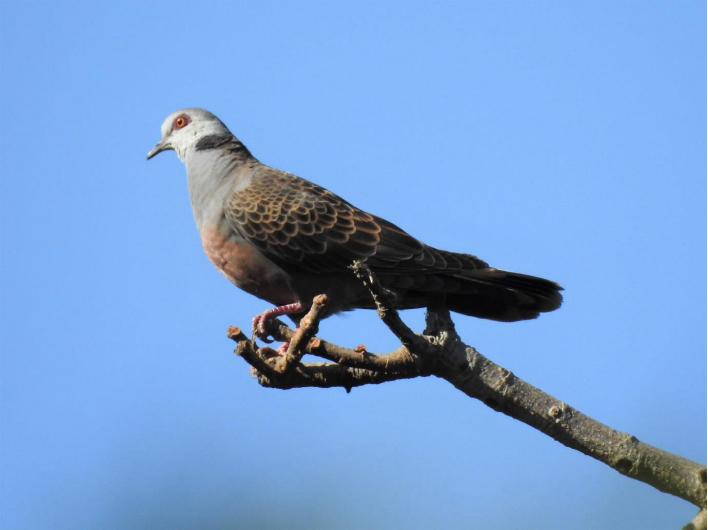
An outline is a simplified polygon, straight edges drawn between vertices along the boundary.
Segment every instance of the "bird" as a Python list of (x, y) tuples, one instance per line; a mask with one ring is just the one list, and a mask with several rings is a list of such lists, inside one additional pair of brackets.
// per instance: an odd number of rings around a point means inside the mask
[(441, 250), (425, 244), (391, 222), (358, 208), (327, 189), (296, 175), (265, 165), (253, 156), (247, 147), (211, 112), (198, 108), (185, 108), (171, 113), (161, 125), (161, 139), (147, 155), (148, 161), (165, 150), (173, 150), (185, 165), (191, 205), (203, 248), (210, 261), (230, 281), (244, 291), (274, 306), (253, 317), (253, 332), (264, 336), (269, 320), (285, 314), (297, 324), (310, 308), (315, 295), (327, 294), (328, 302), (323, 318), (344, 311), (375, 308), (371, 294), (349, 269), (355, 261), (364, 261), (387, 291), (397, 309), (419, 308), (441, 303), (449, 310), (461, 314), (495, 321), (508, 322), (532, 319), (559, 308), (562, 302), (562, 286), (550, 280), (491, 267), (475, 255)]

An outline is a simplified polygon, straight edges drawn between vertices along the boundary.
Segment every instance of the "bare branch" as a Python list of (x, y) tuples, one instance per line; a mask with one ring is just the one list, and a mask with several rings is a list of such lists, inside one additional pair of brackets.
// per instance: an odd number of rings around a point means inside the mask
[[(382, 371), (389, 373), (413, 373), (417, 375), (430, 375), (429, 373), (424, 374), (423, 358), (416, 354), (411, 354), (406, 347), (402, 346), (386, 354), (377, 354), (369, 352), (362, 348), (356, 349), (351, 349), (331, 343), (320, 338), (313, 337), (304, 348), (305, 352), (342, 365), (350, 367)], [(294, 331), (277, 319), (270, 323), (268, 331), (275, 340), (287, 342), (293, 337)]]
[(377, 314), (381, 319), (400, 341), (402, 345), (410, 350), (410, 347), (425, 348), (424, 343), (401, 319), (393, 303), (391, 294), (381, 285), (379, 281), (367, 265), (360, 261), (355, 261), (350, 267), (359, 280), (363, 282), (370, 292), (377, 308)]
[[(388, 381), (418, 377), (422, 375), (414, 370), (394, 372), (388, 372), (344, 365), (336, 363), (300, 363), (286, 373), (280, 372), (275, 369), (276, 363), (282, 359), (275, 351), (269, 348), (256, 349), (255, 343), (245, 336), (238, 327), (232, 326), (227, 330), (227, 336), (238, 343), (235, 352), (251, 365), (253, 374), (261, 385), (265, 387), (285, 389), (308, 387), (317, 387), (321, 388), (342, 387), (348, 392), (354, 387), (370, 384), (377, 384)], [(317, 344), (320, 339), (315, 339), (309, 344)], [(289, 335), (294, 334), (293, 330), (289, 330)], [(335, 347), (343, 350), (347, 348)]]
[(319, 322), (323, 315), (328, 303), (328, 299), (326, 295), (318, 295), (313, 299), (313, 303), (311, 309), (301, 320), (299, 326), (292, 335), (285, 355), (276, 362), (275, 370), (279, 373), (286, 373), (299, 363), (305, 352), (305, 347), (312, 337), (317, 333)]
[(515, 376), (512, 372), (495, 364), (473, 348), (460, 343), (459, 347), (443, 358), (444, 368), (434, 374), (445, 379), (469, 396), (480, 400), (492, 408), (521, 421), (545, 433), (561, 443), (605, 463), (622, 474), (651, 485), (660, 490), (680, 497), (701, 508), (706, 506), (706, 466), (664, 451), (640, 441), (633, 436), (613, 429), (591, 418)]
[[(614, 430), (520, 379), (510, 371), (494, 363), (460, 340), (445, 304), (428, 308), (424, 335), (415, 334), (401, 320), (390, 296), (365, 264), (358, 262), (351, 267), (371, 293), (381, 319), (400, 341), (402, 346), (386, 354), (374, 354), (359, 346), (354, 350), (330, 343), (314, 336), (328, 300), (324, 296), (316, 297), (308, 315), (302, 319), (300, 328), (294, 331), (278, 320), (269, 323), (268, 332), (274, 339), (291, 343), (284, 358), (270, 348), (259, 348), (237, 328), (229, 328), (228, 336), (237, 342), (236, 353), (249, 363), (260, 384), (267, 387), (286, 389), (304, 387), (342, 387), (348, 391), (357, 386), (432, 375), (445, 379), (467, 395), (480, 400), (488, 406), (535, 428), (567, 446), (603, 462), (622, 474), (651, 485), (660, 490), (687, 500), (701, 509), (695, 518), (684, 529), (706, 530), (706, 466), (664, 451), (640, 441), (629, 434)], [(332, 362), (323, 363), (301, 363), (301, 357), (307, 353)]]

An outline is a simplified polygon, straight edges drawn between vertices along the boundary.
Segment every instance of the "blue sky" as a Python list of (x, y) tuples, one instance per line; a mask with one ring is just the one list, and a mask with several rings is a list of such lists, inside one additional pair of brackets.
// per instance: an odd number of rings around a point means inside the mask
[[(678, 528), (693, 517), (694, 507), (628, 478), (464, 396), (442, 380), (420, 379), (358, 389), (278, 391), (259, 388), (225, 336), (227, 325), (245, 326), (266, 304), (237, 290), (212, 268), (200, 247), (189, 204), (183, 166), (171, 152), (145, 162), (167, 114), (181, 107), (202, 106), (218, 115), (261, 161), (321, 183), (363, 209), (387, 218), (433, 246), (476, 254), (495, 266), (551, 278), (566, 287), (563, 309), (530, 322), (503, 324), (456, 316), (463, 339), (515, 374), (604, 423), (671, 452), (706, 462), (706, 7), (704, 2), (642, 2), (280, 2), (115, 4), (3, 2), (0, 6), (0, 416), (0, 511), (4, 528), (517, 528)], [(324, 322), (320, 336), (344, 345), (366, 344), (372, 351), (391, 349), (396, 343), (371, 312), (360, 311)], [(404, 314), (410, 325), (422, 330), (422, 312)]]

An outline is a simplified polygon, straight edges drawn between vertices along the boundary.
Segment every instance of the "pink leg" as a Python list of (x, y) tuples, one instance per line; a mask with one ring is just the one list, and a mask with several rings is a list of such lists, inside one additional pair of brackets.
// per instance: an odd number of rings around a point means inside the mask
[[(269, 348), (268, 349), (279, 356), (285, 356), (289, 348), (290, 344), (289, 342), (283, 342), (276, 348), (278, 349), (273, 350)], [(297, 331), (298, 327), (294, 330)]]
[[(290, 344), (289, 342), (283, 342), (285, 343), (281, 343), (275, 351), (281, 356), (283, 356), (286, 354)], [(297, 331), (297, 327), (295, 331)]]
[(271, 308), (255, 316), (252, 321), (252, 329), (260, 335), (264, 335), (266, 332), (266, 328), (268, 321), (279, 316), (302, 312), (304, 308), (298, 301), (297, 303), (293, 303), (282, 306)]

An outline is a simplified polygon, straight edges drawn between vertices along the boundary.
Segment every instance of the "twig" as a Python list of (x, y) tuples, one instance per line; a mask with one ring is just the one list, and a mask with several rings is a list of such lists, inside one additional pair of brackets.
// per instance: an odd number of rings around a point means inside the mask
[[(334, 344), (317, 337), (310, 339), (304, 350), (309, 353), (344, 366), (381, 371), (391, 373), (414, 372), (418, 375), (425, 371), (422, 357), (416, 354), (412, 354), (403, 346), (385, 354), (378, 354), (367, 351), (355, 350)], [(268, 332), (277, 340), (287, 342), (291, 340), (295, 332), (279, 320), (274, 320)]]
[(237, 342), (235, 353), (243, 358), (257, 371), (261, 373), (269, 373), (274, 372), (273, 357), (265, 356), (262, 351), (257, 348), (254, 342), (245, 335), (239, 327), (232, 326), (227, 329), (227, 336)]
[(372, 384), (378, 384), (395, 380), (419, 377), (419, 374), (403, 374), (397, 373), (389, 374), (382, 372), (342, 366), (334, 363), (300, 363), (294, 369), (284, 376), (276, 376), (257, 373), (258, 383), (265, 387), (287, 390), (295, 388), (325, 388), (342, 387), (349, 393), (352, 388)]
[(426, 348), (427, 343), (412, 331), (403, 321), (400, 317), (394, 305), (391, 294), (381, 285), (379, 281), (367, 265), (360, 261), (355, 261), (350, 267), (359, 280), (362, 281), (369, 291), (376, 306), (378, 315), (381, 319), (400, 341), (402, 345), (409, 349), (415, 348), (419, 349)]
[(279, 359), (275, 366), (276, 373), (286, 373), (299, 363), (302, 357), (305, 353), (305, 347), (312, 337), (317, 333), (319, 322), (325, 311), (328, 303), (328, 299), (326, 295), (322, 294), (315, 297), (310, 310), (301, 320), (299, 326), (291, 336), (288, 348), (284, 356)]

